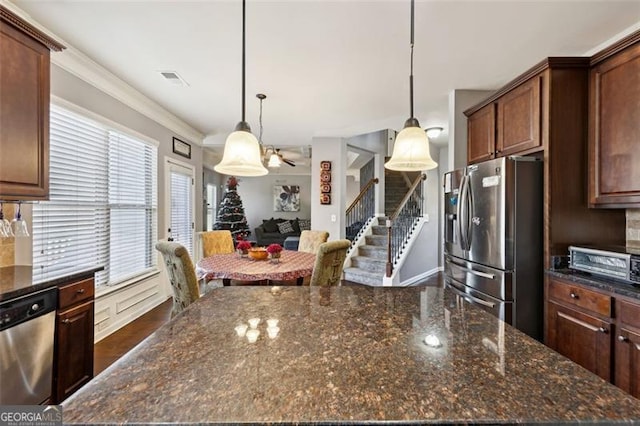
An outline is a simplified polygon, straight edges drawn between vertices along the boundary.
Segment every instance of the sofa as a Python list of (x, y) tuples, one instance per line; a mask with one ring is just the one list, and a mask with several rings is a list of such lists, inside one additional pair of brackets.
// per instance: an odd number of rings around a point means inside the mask
[(270, 244), (277, 244), (284, 245), (284, 240), (288, 237), (299, 237), (302, 229), (310, 229), (310, 220), (304, 219), (295, 219), (271, 218), (262, 221), (262, 224), (254, 229), (257, 246), (267, 246)]

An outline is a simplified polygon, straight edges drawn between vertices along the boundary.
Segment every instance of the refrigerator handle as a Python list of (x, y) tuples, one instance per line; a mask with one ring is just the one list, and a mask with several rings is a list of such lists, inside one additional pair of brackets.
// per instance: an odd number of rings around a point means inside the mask
[(458, 243), (461, 249), (465, 251), (465, 246), (463, 234), (463, 228), (462, 224), (463, 220), (462, 211), (462, 205), (464, 202), (464, 184), (466, 176), (463, 176), (461, 180), (460, 186), (460, 190), (459, 194), (456, 208), (457, 210), (456, 215), (457, 213), (457, 230), (459, 242)]
[(460, 198), (458, 203), (459, 213), (458, 215), (460, 236), (460, 244), (462, 249), (466, 251), (469, 247), (467, 239), (468, 231), (468, 211), (469, 205), (467, 200), (468, 184), (468, 176), (463, 176), (461, 183)]
[(448, 285), (449, 283), (449, 289), (451, 290), (459, 296), (471, 302), (471, 303), (475, 303), (491, 308), (495, 308), (495, 304), (490, 302), (487, 302), (481, 299), (475, 297), (458, 289), (457, 287), (453, 286), (451, 282), (447, 282)]
[(466, 250), (471, 250), (472, 240), (473, 235), (471, 231), (472, 222), (474, 214), (474, 203), (473, 196), (472, 187), (470, 183), (470, 176), (467, 176), (466, 183), (465, 181), (466, 187), (467, 215), (466, 220), (466, 232), (465, 239), (467, 247)]
[(477, 271), (476, 271), (467, 267), (464, 265), (451, 260), (451, 259), (448, 258), (445, 260), (447, 263), (451, 263), (459, 267), (465, 271), (477, 276), (489, 279), (494, 280), (496, 279), (496, 275), (483, 272)]

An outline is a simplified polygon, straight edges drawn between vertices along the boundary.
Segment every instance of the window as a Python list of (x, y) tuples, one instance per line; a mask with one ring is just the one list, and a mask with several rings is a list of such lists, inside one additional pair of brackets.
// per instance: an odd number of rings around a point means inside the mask
[(157, 148), (143, 141), (55, 105), (51, 105), (50, 130), (50, 200), (33, 205), (33, 281), (37, 282), (68, 275), (97, 266), (104, 266), (105, 270), (96, 274), (96, 285), (113, 285), (151, 270), (156, 264), (155, 248), (157, 213)]
[(215, 185), (208, 183), (206, 186), (206, 203), (207, 201), (206, 210), (206, 230), (209, 231), (213, 230), (213, 226), (216, 221), (216, 213), (217, 193), (217, 189)]

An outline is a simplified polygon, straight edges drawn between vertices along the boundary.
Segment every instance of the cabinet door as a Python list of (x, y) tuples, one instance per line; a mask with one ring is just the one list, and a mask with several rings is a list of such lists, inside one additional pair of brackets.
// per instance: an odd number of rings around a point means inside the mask
[(549, 345), (558, 352), (608, 381), (611, 377), (611, 352), (613, 327), (610, 323), (557, 304), (553, 302), (548, 302), (548, 329)]
[(517, 153), (535, 148), (541, 147), (541, 106), (540, 89), (542, 82), (540, 76), (529, 80), (498, 99), (497, 104), (497, 123), (496, 156), (500, 157)]
[(592, 205), (605, 205), (621, 207), (635, 207), (640, 206), (640, 123), (640, 43), (637, 44), (602, 62), (593, 68), (590, 73), (589, 150), (589, 200)]
[(640, 334), (633, 332), (622, 327), (618, 334), (615, 346), (615, 384), (636, 398), (640, 398)]
[(49, 171), (49, 95), (50, 52), (47, 47), (5, 23), (0, 22), (0, 85), (2, 92), (0, 99), (0, 172), (0, 199), (11, 200), (48, 199)]
[(94, 313), (94, 302), (92, 300), (72, 308), (57, 313), (56, 334), (57, 340), (54, 364), (54, 374), (55, 380), (54, 387), (56, 404), (63, 401), (68, 396), (74, 392), (93, 377)]
[(467, 125), (468, 129), (468, 163), (471, 164), (491, 159), (495, 157), (495, 106), (493, 103), (482, 108), (469, 117)]

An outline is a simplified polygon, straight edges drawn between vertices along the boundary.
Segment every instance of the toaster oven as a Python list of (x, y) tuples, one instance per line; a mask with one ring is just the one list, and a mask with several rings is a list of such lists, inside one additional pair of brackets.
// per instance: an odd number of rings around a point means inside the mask
[(634, 284), (635, 283), (640, 284), (640, 253), (624, 247), (612, 247), (602, 248), (570, 246), (569, 251), (570, 256), (569, 263), (570, 268), (609, 278), (613, 278)]

